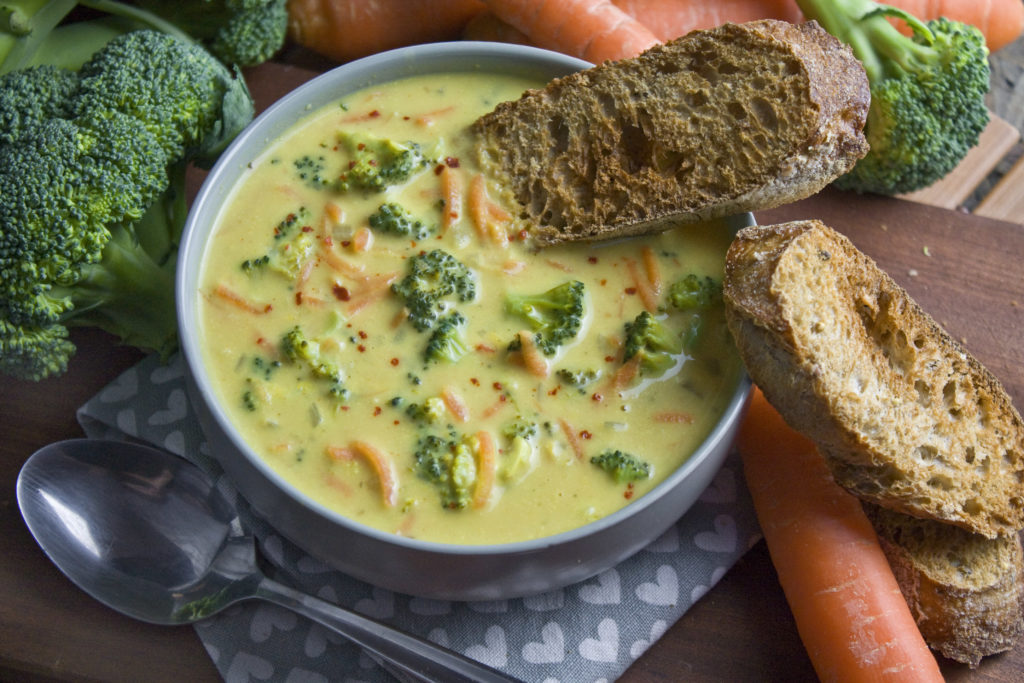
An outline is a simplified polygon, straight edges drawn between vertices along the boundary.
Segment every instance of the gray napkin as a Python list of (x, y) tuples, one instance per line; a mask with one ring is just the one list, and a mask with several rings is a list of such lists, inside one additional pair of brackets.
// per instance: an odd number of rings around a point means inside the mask
[[(486, 602), (455, 602), (428, 600), (390, 592), (348, 577), (304, 553), (250, 511), (240, 496), (237, 503), (252, 527), (270, 567), (268, 573), (281, 582), (444, 645), (526, 681), (614, 681), (695, 602), (761, 537), (737, 454), (733, 453), (698, 502), (664, 535), (632, 557), (592, 579), (544, 594), (520, 599)], [(195, 625), (196, 631), (223, 678), (230, 683), (246, 681), (390, 681), (392, 677), (355, 646), (318, 625), (274, 605), (249, 600)], [(139, 438), (198, 463), (221, 486), (234, 491), (209, 451), (185, 392), (182, 358), (176, 357), (166, 366), (153, 356), (128, 370), (80, 408), (77, 417), (88, 437)]]

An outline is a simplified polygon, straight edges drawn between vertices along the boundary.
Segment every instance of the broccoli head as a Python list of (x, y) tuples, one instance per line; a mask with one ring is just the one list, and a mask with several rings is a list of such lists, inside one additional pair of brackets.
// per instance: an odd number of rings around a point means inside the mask
[(652, 474), (652, 468), (649, 463), (643, 461), (634, 455), (615, 449), (611, 449), (591, 458), (591, 463), (603, 469), (619, 483), (628, 483), (649, 478)]
[(669, 303), (675, 308), (683, 310), (705, 310), (722, 303), (722, 288), (721, 283), (708, 276), (702, 278), (694, 274), (688, 274), (670, 285), (668, 296)]
[(295, 326), (283, 335), (279, 347), (283, 358), (292, 363), (304, 364), (315, 378), (327, 381), (329, 395), (338, 399), (346, 399), (349, 395), (344, 386), (343, 376), (340, 368), (323, 354), (321, 340), (307, 338), (300, 326)]
[[(505, 299), (505, 311), (522, 319), (531, 325), (538, 348), (547, 356), (553, 356), (562, 344), (574, 338), (581, 328), (585, 311), (585, 287), (581, 281), (569, 281), (538, 294), (508, 294)], [(517, 350), (519, 346), (518, 337), (509, 346), (509, 350)]]
[(425, 348), (424, 357), (427, 362), (438, 362), (442, 361), (455, 362), (462, 358), (469, 350), (465, 338), (466, 319), (460, 312), (454, 311), (439, 321), (434, 328)]
[(640, 373), (648, 377), (659, 377), (675, 365), (677, 361), (676, 356), (683, 351), (683, 343), (679, 335), (671, 330), (660, 320), (647, 311), (643, 311), (632, 321), (625, 323), (624, 361), (629, 361), (635, 357), (639, 357)]
[(316, 240), (307, 221), (311, 215), (306, 207), (301, 207), (296, 211), (290, 213), (275, 226), (273, 234), (273, 244), (268, 252), (258, 257), (247, 259), (241, 263), (242, 271), (252, 274), (268, 269), (278, 273), (291, 280), (296, 279), (304, 266), (313, 255), (316, 248)]
[(349, 166), (340, 176), (338, 182), (339, 192), (354, 189), (378, 192), (390, 186), (404, 182), (410, 178), (416, 171), (421, 170), (430, 164), (416, 143), (402, 144), (390, 139), (363, 134), (343, 132), (340, 137), (352, 156)]
[(79, 69), (80, 84), (76, 104), (76, 114), (118, 111), (139, 120), (161, 144), (169, 163), (186, 157), (198, 162), (208, 162), (214, 159), (253, 117), (253, 103), (241, 75), (228, 69), (199, 45), (162, 32), (143, 30), (116, 36)]
[[(843, 189), (884, 194), (907, 193), (930, 185), (953, 170), (977, 141), (989, 118), (985, 100), (990, 78), (987, 47), (980, 31), (972, 26), (942, 18), (925, 23), (903, 10), (867, 0), (797, 0), (806, 18), (816, 20), (829, 32), (850, 45), (857, 58), (863, 63), (869, 80), (871, 100), (865, 131), (871, 151), (834, 184)], [(902, 20), (912, 29), (912, 36), (905, 36), (887, 20), (890, 16)]]
[(370, 227), (382, 233), (421, 241), (428, 238), (434, 231), (421, 221), (415, 218), (402, 206), (393, 202), (388, 202), (380, 206), (374, 213), (370, 215), (368, 220)]
[(461, 439), (447, 439), (434, 435), (426, 435), (419, 440), (414, 454), (415, 462), (415, 470), (419, 476), (432, 483), (439, 489), (442, 506), (449, 509), (463, 509), (470, 503), (476, 478), (476, 462), (471, 447)]
[(67, 118), (71, 116), (75, 97), (79, 87), (78, 72), (50, 65), (40, 65), (10, 72), (0, 76), (0, 144), (11, 144), (28, 129), (50, 118)]
[(409, 320), (419, 332), (432, 329), (446, 312), (451, 298), (461, 302), (471, 301), (476, 295), (476, 284), (472, 271), (448, 252), (436, 249), (431, 251), (418, 254), (408, 259), (408, 274), (400, 281), (392, 284), (391, 290), (404, 301)]

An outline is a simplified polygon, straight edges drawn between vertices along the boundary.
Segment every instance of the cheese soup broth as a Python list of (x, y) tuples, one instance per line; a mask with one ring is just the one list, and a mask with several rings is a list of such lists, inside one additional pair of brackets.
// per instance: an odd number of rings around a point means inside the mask
[[(681, 338), (694, 316), (665, 304), (670, 284), (688, 273), (720, 279), (730, 231), (718, 223), (682, 227), (648, 238), (532, 250), (501, 205), (502, 188), (486, 185), (487, 203), (480, 210), (479, 171), (470, 149), (467, 127), (478, 116), (536, 84), (493, 73), (413, 77), (358, 92), (300, 122), (254, 163), (222, 213), (204, 258), (200, 304), (205, 358), (220, 396), (247, 443), (289, 482), (312, 498), (358, 522), (408, 537), (463, 544), (500, 543), (552, 535), (603, 517), (643, 495), (687, 459), (721, 415), (739, 379), (739, 365), (718, 308), (698, 314), (704, 324), (699, 352), (677, 354), (661, 377), (631, 376), (632, 365), (623, 362), (624, 325), (645, 310), (644, 294), (658, 290), (657, 319)], [(402, 280), (416, 254), (441, 248), (472, 271), (476, 292), (472, 301), (447, 300), (445, 315), (457, 310), (465, 319), (465, 355), (455, 362), (423, 359), (432, 330), (416, 330), (391, 286)], [(507, 294), (537, 294), (570, 281), (584, 283), (586, 311), (577, 334), (544, 359), (549, 374), (539, 377), (510, 345), (530, 323), (504, 309)], [(355, 133), (419, 145), (430, 161), (405, 181), (381, 191), (339, 190), (337, 179), (347, 173), (359, 149), (339, 137)], [(468, 496), (458, 508), (417, 465), (416, 452), (429, 434), (447, 444), (447, 457), (460, 456), (457, 478)], [(397, 236), (369, 226), (369, 218), (384, 203), (398, 204), (432, 233), (426, 236)], [(590, 459), (617, 448), (648, 464), (650, 477), (621, 483)], [(283, 339), (298, 327), (317, 354), (314, 363), (288, 360)], [(599, 375), (584, 386), (572, 386), (561, 371)], [(514, 425), (532, 424), (536, 435), (515, 440), (510, 433)], [(459, 188), (456, 205), (444, 202), (449, 179)], [(459, 215), (442, 229), (444, 211)], [(437, 417), (433, 422), (422, 413), (427, 406)]]

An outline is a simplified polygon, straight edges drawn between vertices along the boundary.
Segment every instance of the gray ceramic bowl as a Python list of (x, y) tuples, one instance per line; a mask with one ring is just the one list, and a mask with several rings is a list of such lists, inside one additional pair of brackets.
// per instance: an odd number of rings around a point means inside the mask
[[(751, 383), (743, 376), (720, 422), (687, 462), (653, 490), (612, 515), (566, 533), (530, 541), (484, 546), (460, 546), (402, 538), (356, 523), (316, 503), (284, 480), (246, 445), (219, 404), (199, 348), (198, 284), (202, 254), (219, 212), (248, 163), (303, 116), (363, 87), (416, 74), (458, 71), (481, 71), (534, 76), (544, 81), (588, 67), (589, 63), (552, 52), (514, 45), (464, 42), (424, 45), (387, 52), (338, 67), (298, 88), (265, 111), (237, 138), (210, 173), (192, 207), (182, 245), (176, 287), (179, 326), (190, 394), (213, 454), (255, 510), (292, 542), (333, 567), (360, 579), (394, 591), (438, 599), (489, 600), (536, 594), (583, 580), (617, 564), (658, 537), (691, 506), (713, 478), (728, 453)], [(747, 213), (732, 220), (735, 229), (754, 223)]]

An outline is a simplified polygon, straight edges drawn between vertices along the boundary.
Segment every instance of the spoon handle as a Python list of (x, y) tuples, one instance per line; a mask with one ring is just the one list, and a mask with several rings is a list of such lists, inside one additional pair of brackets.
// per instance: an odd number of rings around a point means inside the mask
[(311, 619), (349, 639), (371, 653), (404, 671), (426, 680), (436, 681), (478, 683), (499, 682), (508, 683), (518, 680), (492, 668), (439, 645), (316, 598), (264, 577), (255, 591), (255, 596), (282, 606)]

